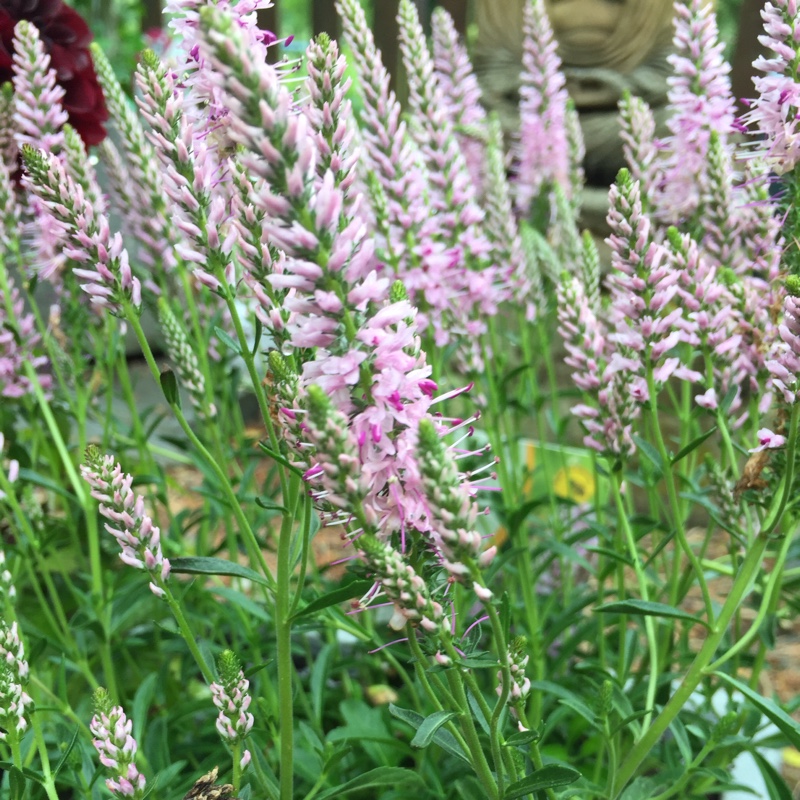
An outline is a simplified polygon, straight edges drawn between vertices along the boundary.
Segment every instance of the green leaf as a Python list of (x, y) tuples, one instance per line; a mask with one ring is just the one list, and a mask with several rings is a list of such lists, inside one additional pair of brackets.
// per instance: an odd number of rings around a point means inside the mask
[(53, 771), (53, 778), (56, 778), (65, 764), (69, 756), (75, 745), (80, 732), (80, 728), (76, 728), (71, 740), (67, 747), (64, 751), (56, 766)]
[(541, 738), (541, 734), (536, 729), (529, 729), (529, 730), (517, 732), (508, 737), (505, 742), (505, 746), (510, 746), (519, 747), (526, 746), (537, 741)]
[(497, 657), (488, 652), (482, 652), (461, 658), (458, 663), (471, 669), (489, 669), (498, 667), (498, 661)]
[(17, 779), (23, 783), (23, 787), (26, 779), (31, 780), (42, 785), (44, 782), (44, 776), (40, 773), (25, 766), (21, 771), (10, 762), (8, 761), (0, 761), (0, 771), (8, 772), (11, 777), (16, 773)]
[(528, 775), (523, 779), (512, 784), (507, 787), (504, 796), (504, 800), (514, 800), (536, 791), (566, 786), (580, 779), (582, 773), (571, 767), (559, 764), (548, 764)]
[(272, 588), (274, 584), (272, 580), (263, 576), (251, 569), (242, 565), (222, 559), (213, 557), (181, 557), (170, 560), (171, 572), (185, 574), (223, 575), (243, 578), (258, 584)]
[(764, 780), (769, 796), (769, 800), (793, 800), (793, 795), (787, 786), (785, 781), (775, 769), (757, 750), (753, 750), (751, 753), (756, 762)]
[(8, 773), (9, 777), (10, 796), (10, 800), (22, 800), (25, 790), (26, 781), (24, 775), (16, 766), (12, 766)]
[(374, 581), (368, 580), (355, 580), (317, 598), (293, 615), (290, 619), (294, 620), (306, 616), (310, 615), (334, 605), (337, 605), (356, 597), (362, 596), (374, 585)]
[[(433, 742), (452, 755), (462, 760), (467, 763), (470, 763), (454, 736), (449, 731), (443, 730), (437, 730), (434, 735)], [(411, 710), (398, 707), (393, 704), (389, 704), (389, 711), (392, 716), (408, 724), (417, 731), (426, 718)]]
[(136, 741), (142, 741), (144, 737), (144, 729), (145, 723), (149, 716), (148, 711), (155, 693), (156, 685), (161, 678), (158, 673), (154, 672), (146, 677), (139, 685), (134, 696), (134, 700), (132, 708), (133, 730), (133, 736)]
[(180, 394), (176, 377), (174, 373), (171, 369), (167, 368), (160, 373), (160, 380), (162, 391), (169, 405), (181, 409), (181, 403)]
[(655, 467), (662, 475), (666, 470), (661, 455), (655, 447), (638, 435), (634, 434), (633, 439), (637, 447), (641, 452)]
[(59, 484), (43, 476), (36, 472), (26, 468), (19, 468), (18, 478), (22, 481), (29, 482), (47, 489), (67, 499), (76, 504), (79, 503), (78, 498)]
[(237, 355), (241, 355), (241, 349), (238, 342), (231, 337), (226, 331), (216, 325), (214, 328), (214, 332), (217, 338), (229, 349)]
[(722, 672), (713, 673), (721, 680), (742, 693), (762, 714), (768, 718), (780, 729), (795, 748), (800, 748), (800, 723), (797, 722), (772, 701), (762, 696), (753, 690), (746, 684)]
[(671, 460), (671, 464), (674, 465), (697, 448), (718, 430), (716, 425), (696, 438), (680, 450)]
[(255, 318), (255, 333), (254, 342), (251, 355), (254, 359), (257, 353), (260, 342), (262, 337), (263, 329), (263, 324), (257, 315)]
[(254, 498), (256, 505), (263, 509), (272, 511), (276, 511), (282, 514), (288, 512), (285, 506), (263, 499), (259, 497)]
[(420, 749), (427, 747), (431, 744), (437, 731), (450, 720), (460, 715), (456, 712), (437, 711), (425, 718), (419, 727), (411, 742), (411, 746)]
[(333, 645), (329, 643), (323, 646), (323, 647), (314, 659), (313, 665), (311, 670), (310, 683), (312, 706), (314, 714), (317, 720), (321, 723), (324, 696), (328, 674), (328, 667), (333, 651)]
[[(359, 790), (367, 789), (386, 788), (390, 787), (395, 788), (399, 785), (414, 782), (421, 786), (421, 778), (413, 771), (398, 767), (379, 767), (363, 774), (349, 781), (342, 785), (328, 790), (317, 796), (318, 800), (326, 800), (330, 798), (339, 798)], [(378, 794), (374, 793), (370, 795), (377, 798)]]
[(630, 600), (613, 602), (594, 607), (592, 611), (600, 613), (614, 613), (672, 618), (685, 620), (694, 624), (700, 624), (707, 628), (709, 627), (706, 622), (692, 614), (662, 603), (632, 599)]

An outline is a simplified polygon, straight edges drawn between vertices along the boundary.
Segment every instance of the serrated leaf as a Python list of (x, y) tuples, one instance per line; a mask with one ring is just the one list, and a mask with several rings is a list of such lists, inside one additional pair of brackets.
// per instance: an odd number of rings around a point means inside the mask
[(630, 600), (613, 602), (594, 607), (592, 611), (600, 613), (616, 613), (632, 615), (649, 616), (680, 619), (709, 628), (709, 626), (705, 621), (689, 613), (662, 603), (634, 599)]
[(800, 725), (782, 709), (772, 701), (765, 698), (740, 681), (722, 672), (714, 672), (715, 676), (743, 694), (762, 714), (768, 718), (780, 729), (795, 748), (800, 748)]
[[(324, 800), (346, 796), (358, 790), (391, 787), (395, 788), (399, 785), (404, 785), (412, 781), (421, 784), (421, 779), (417, 773), (410, 770), (398, 767), (379, 767), (363, 774), (351, 780), (340, 786), (335, 787), (317, 795), (318, 800)], [(378, 797), (377, 793), (371, 796)]]
[(413, 747), (421, 749), (430, 745), (433, 741), (437, 731), (450, 720), (460, 715), (455, 712), (437, 711), (425, 718), (419, 727), (410, 744)]
[(253, 570), (237, 563), (214, 557), (181, 557), (170, 560), (171, 572), (183, 574), (193, 574), (222, 575), (242, 578), (270, 588), (274, 588), (274, 583), (271, 579), (261, 575)]
[(317, 598), (294, 614), (290, 619), (295, 620), (310, 615), (334, 605), (362, 596), (374, 585), (374, 581), (368, 580), (355, 580)]
[[(447, 752), (467, 763), (470, 763), (454, 736), (449, 731), (441, 730), (437, 730), (432, 741)], [(391, 715), (396, 718), (410, 725), (416, 732), (424, 721), (425, 717), (409, 709), (406, 709), (390, 704), (388, 708)]]
[(216, 325), (214, 328), (214, 332), (217, 338), (229, 349), (237, 355), (241, 355), (241, 349), (239, 343), (230, 336), (226, 331)]
[(524, 778), (508, 786), (505, 791), (504, 800), (515, 800), (533, 792), (565, 786), (575, 782), (581, 777), (581, 772), (569, 766), (558, 764), (548, 764), (530, 774)]

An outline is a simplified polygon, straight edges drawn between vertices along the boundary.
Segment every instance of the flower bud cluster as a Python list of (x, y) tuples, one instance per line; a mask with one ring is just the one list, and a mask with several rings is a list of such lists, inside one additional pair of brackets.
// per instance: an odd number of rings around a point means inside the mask
[(68, 258), (93, 268), (76, 268), (72, 271), (78, 278), (87, 281), (80, 286), (91, 298), (92, 303), (108, 307), (113, 313), (121, 313), (122, 303), (129, 302), (138, 310), (142, 300), (140, 280), (134, 275), (119, 232), (111, 234), (108, 217), (94, 209), (83, 190), (67, 173), (63, 164), (51, 155), (24, 144), (22, 153), (26, 174), (23, 182), (45, 205), (49, 213), (63, 230), (68, 240), (68, 245), (64, 251)]
[(564, 362), (575, 370), (571, 376), (576, 385), (592, 400), (592, 404), (578, 404), (572, 408), (572, 413), (579, 419), (587, 434), (583, 441), (586, 446), (613, 458), (633, 454), (635, 447), (632, 437), (633, 423), (640, 413), (639, 406), (634, 400), (630, 385), (638, 362), (624, 359), (620, 353), (615, 354), (609, 342), (607, 328), (591, 308), (582, 283), (575, 277), (564, 275), (558, 289), (558, 308), (559, 330), (568, 354)]
[[(0, 549), (0, 601), (13, 605), (16, 599), (16, 588), (14, 584), (12, 574), (7, 567), (7, 560), (5, 552)], [(0, 451), (2, 451), (2, 436), (0, 433)]]
[[(233, 745), (243, 741), (249, 735), (254, 723), (254, 717), (248, 710), (252, 700), (249, 690), (249, 683), (241, 669), (238, 660), (232, 651), (225, 649), (218, 659), (219, 682), (210, 683), (213, 702), (219, 711), (216, 727), (223, 740)], [(251, 753), (246, 749), (242, 754), (240, 766), (243, 770), (251, 760)]]
[(98, 689), (95, 695), (96, 712), (91, 721), (90, 726), (94, 746), (98, 752), (100, 761), (104, 767), (113, 773), (113, 777), (106, 779), (106, 786), (116, 798), (132, 798), (139, 800), (144, 797), (146, 782), (145, 778), (139, 771), (135, 763), (138, 746), (132, 735), (132, 720), (128, 720), (122, 706), (112, 706), (107, 694), (104, 690)]
[(124, 156), (124, 162), (108, 138), (102, 143), (102, 153), (107, 166), (117, 201), (130, 223), (137, 242), (141, 244), (138, 256), (144, 266), (151, 268), (156, 283), (163, 283), (162, 269), (175, 266), (174, 246), (176, 242), (176, 231), (166, 212), (166, 203), (162, 177), (158, 168), (159, 160), (155, 149), (147, 139), (141, 122), (118, 81), (111, 65), (99, 46), (93, 44), (91, 48), (95, 69), (111, 115), (120, 133), (119, 139)]
[(668, 122), (671, 135), (663, 144), (666, 154), (658, 202), (660, 217), (670, 222), (689, 216), (697, 210), (702, 196), (709, 188), (708, 161), (711, 135), (716, 132), (723, 147), (728, 149), (728, 136), (733, 130), (734, 104), (729, 75), (730, 67), (723, 57), (724, 45), (720, 40), (713, 6), (705, 0), (687, 0), (675, 4), (676, 15), (675, 52), (669, 58), (674, 73), (668, 80), (670, 86), (668, 97), (672, 114)]
[(236, 237), (235, 232), (230, 226), (229, 204), (223, 194), (211, 190), (221, 180), (220, 170), (206, 136), (198, 134), (184, 110), (184, 96), (177, 86), (177, 76), (165, 68), (153, 51), (144, 51), (137, 70), (136, 81), (141, 94), (137, 101), (142, 115), (152, 127), (149, 137), (162, 164), (164, 190), (178, 213), (174, 225), (185, 238), (176, 245), (176, 253), (186, 261), (195, 265), (195, 277), (204, 285), (216, 290), (221, 284), (214, 272), (222, 272), (229, 287), (235, 284), (234, 264), (230, 256)]
[[(517, 636), (508, 644), (508, 664), (511, 677), (511, 683), (508, 700), (509, 705), (513, 708), (523, 707), (531, 691), (531, 682), (526, 673), (529, 657), (526, 652), (527, 644), (526, 638), (522, 636)], [(497, 680), (502, 681), (502, 672), (497, 672)], [(501, 694), (501, 687), (497, 686), (497, 693)]]
[(380, 541), (368, 533), (357, 539), (362, 557), (381, 585), (383, 593), (394, 605), (394, 613), (389, 625), (395, 630), (401, 630), (409, 622), (413, 625), (418, 625), (426, 632), (436, 637), (448, 639), (451, 635), (450, 622), (441, 604), (432, 598), (428, 585), (399, 552), (389, 545)]
[(359, 152), (353, 148), (352, 110), (350, 102), (346, 97), (351, 81), (345, 78), (347, 63), (345, 57), (340, 55), (337, 43), (324, 33), (310, 43), (306, 51), (306, 62), (308, 74), (305, 84), (310, 102), (303, 108), (309, 120), (318, 151), (317, 172), (321, 180), (329, 169), (333, 173), (336, 186), (346, 193), (356, 178), (356, 167)]
[[(417, 455), (430, 512), (432, 532), (442, 556), (445, 569), (456, 578), (470, 583), (479, 559), (487, 566), (495, 552), (495, 547), (481, 555), (482, 537), (475, 527), (479, 511), (473, 496), (469, 492), (452, 456), (445, 445), (433, 421), (427, 418), (419, 421)], [(475, 591), (480, 600), (487, 601), (492, 597), (491, 591), (482, 585), (474, 584)]]
[(152, 579), (150, 586), (152, 593), (161, 598), (165, 593), (161, 586), (167, 581), (170, 571), (170, 562), (163, 557), (160, 540), (160, 531), (145, 510), (143, 497), (134, 493), (131, 487), (134, 476), (124, 474), (120, 465), (111, 455), (101, 456), (95, 447), (90, 447), (87, 451), (85, 464), (81, 465), (81, 475), (91, 487), (91, 495), (100, 502), (99, 512), (114, 525), (106, 523), (106, 530), (114, 536), (122, 549), (120, 557), (123, 562), (134, 568), (147, 571)]
[(51, 67), (51, 60), (45, 49), (36, 26), (26, 20), (19, 21), (14, 30), (14, 117), (17, 145), (20, 149), (25, 143), (49, 153), (59, 154), (65, 145), (62, 128), (69, 117), (62, 106), (65, 90), (57, 84), (56, 72)]
[(28, 719), (33, 703), (31, 698), (23, 689), (28, 680), (29, 670), (25, 655), (24, 646), (20, 638), (17, 621), (8, 626), (0, 621), (0, 729), (0, 741), (7, 741), (10, 735), (17, 738), (28, 728)]
[(520, 90), (520, 132), (514, 150), (517, 181), (516, 204), (521, 216), (527, 217), (532, 203), (544, 189), (556, 183), (566, 188), (571, 186), (569, 149), (566, 126), (568, 96), (556, 42), (543, 0), (528, 0), (524, 6), (523, 29), (522, 84)]
[(440, 88), (445, 111), (453, 127), (473, 183), (479, 193), (483, 187), (485, 149), (480, 134), (484, 132), (487, 120), (481, 101), (481, 91), (465, 46), (460, 40), (451, 16), (442, 6), (434, 9), (431, 19), (434, 67), (436, 82)]

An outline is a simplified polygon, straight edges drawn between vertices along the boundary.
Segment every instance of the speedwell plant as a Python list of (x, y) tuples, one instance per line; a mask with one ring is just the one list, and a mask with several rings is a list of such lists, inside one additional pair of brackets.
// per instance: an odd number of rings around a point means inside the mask
[(800, 20), (795, 0), (767, 2), (755, 97), (738, 119), (713, 13), (698, 0), (677, 3), (669, 124), (660, 134), (643, 99), (620, 97), (620, 121), (627, 165), (609, 191), (607, 250), (580, 228), (583, 144), (542, 0), (526, 3), (519, 129), (509, 139), (485, 109), (464, 47), (445, 11), (435, 10), (429, 44), (411, 0), (400, 0), (398, 22), (408, 90), (405, 109), (395, 95), (359, 0), (338, 0), (344, 41), (318, 36), (296, 63), (271, 59), (275, 36), (255, 24), (268, 0), (173, 0), (167, 4), (172, 40), (164, 58), (143, 52), (128, 97), (82, 19), (62, 3), (33, 1), (0, 9), (0, 74), (11, 78), (0, 90), (0, 749), (3, 795), (12, 798), (363, 798), (656, 800), (710, 798), (735, 787), (730, 765), (749, 750), (773, 799), (791, 796), (764, 749), (800, 744), (800, 726), (760, 680), (782, 623), (797, 610), (797, 451), (800, 379), (799, 133)]

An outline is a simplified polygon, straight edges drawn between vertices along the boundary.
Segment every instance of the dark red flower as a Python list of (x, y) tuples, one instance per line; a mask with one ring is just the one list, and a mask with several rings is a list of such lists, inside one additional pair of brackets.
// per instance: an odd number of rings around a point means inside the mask
[(109, 116), (88, 47), (93, 37), (89, 27), (79, 14), (60, 0), (0, 0), (0, 84), (12, 79), (12, 66), (14, 27), (19, 20), (27, 20), (36, 26), (57, 76), (57, 82), (65, 91), (63, 106), (69, 117), (69, 122), (77, 131), (87, 146), (99, 144), (107, 135), (103, 124)]

